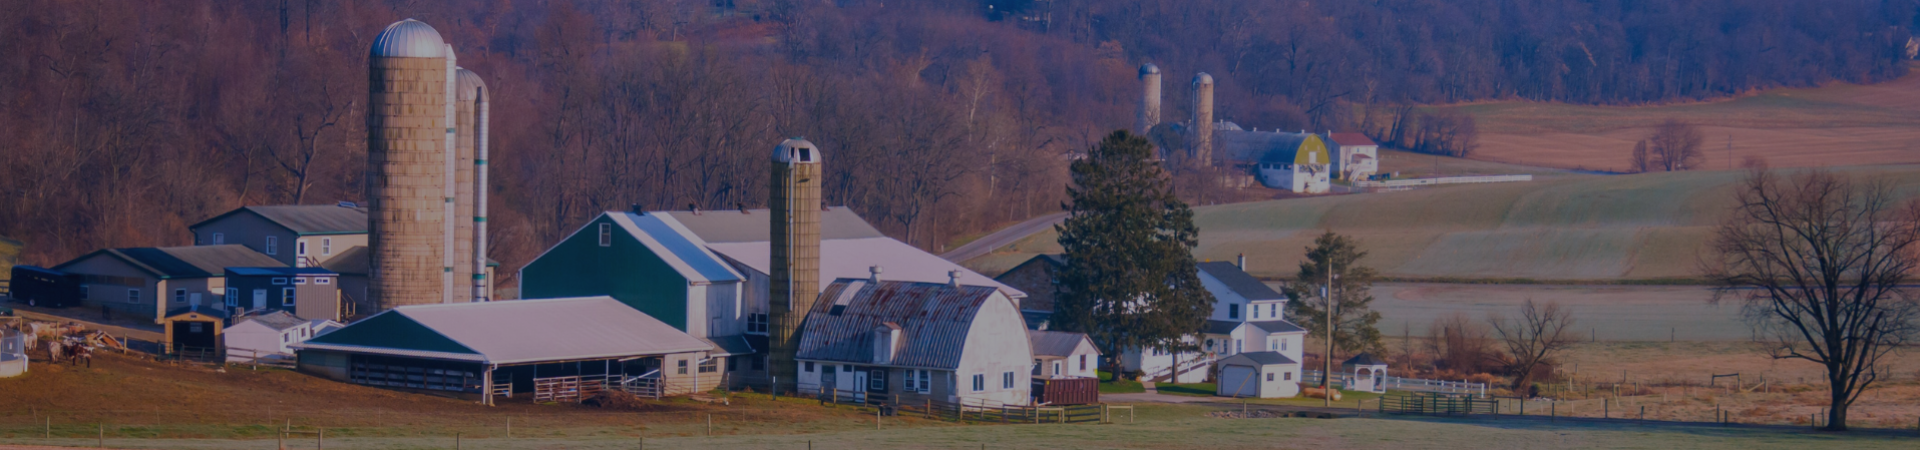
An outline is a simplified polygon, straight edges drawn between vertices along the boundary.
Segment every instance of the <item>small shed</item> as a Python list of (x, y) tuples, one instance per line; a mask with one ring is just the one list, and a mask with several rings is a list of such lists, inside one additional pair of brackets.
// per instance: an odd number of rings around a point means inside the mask
[(1382, 393), (1386, 391), (1384, 381), (1388, 367), (1386, 362), (1378, 359), (1368, 353), (1362, 353), (1342, 363), (1343, 385), (1346, 390)]
[(229, 267), (225, 269), (226, 287), (224, 295), (226, 307), (232, 311), (284, 311), (305, 320), (341, 320), (343, 309), (339, 284), (339, 274), (320, 267)]
[(27, 372), (29, 364), (26, 352), (25, 335), (19, 331), (7, 328), (0, 328), (0, 378), (7, 378), (21, 375)]
[(344, 326), (331, 320), (313, 320), (303, 319), (285, 311), (269, 311), (239, 318), (233, 325), (225, 329), (225, 342), (229, 362), (246, 362), (262, 360), (289, 360), (293, 355), (291, 346), (299, 344), (326, 331)]
[(60, 308), (80, 305), (81, 299), (81, 287), (76, 278), (62, 272), (30, 265), (16, 265), (11, 268), (10, 290), (8, 294), (16, 301), (26, 303), (31, 306), (39, 306)]
[(226, 311), (194, 305), (169, 311), (160, 321), (164, 328), (163, 347), (167, 353), (199, 357), (212, 358), (219, 354), (223, 346), (224, 325), (227, 318)]
[(1219, 364), (1220, 375), (1217, 380), (1217, 395), (1231, 397), (1286, 398), (1299, 395), (1299, 363), (1278, 352), (1263, 351), (1242, 353), (1221, 360)]

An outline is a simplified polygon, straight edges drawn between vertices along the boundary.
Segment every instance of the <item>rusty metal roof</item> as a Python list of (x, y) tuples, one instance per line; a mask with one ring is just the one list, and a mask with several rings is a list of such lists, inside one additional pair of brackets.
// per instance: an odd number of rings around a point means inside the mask
[(893, 281), (870, 282), (858, 279), (841, 279), (826, 287), (808, 314), (797, 354), (797, 359), (864, 364), (873, 364), (874, 329), (888, 322), (897, 323), (901, 329), (897, 351), (886, 365), (951, 370), (958, 368), (969, 331), (980, 310), (989, 301), (1009, 301), (993, 287)]
[(1084, 343), (1090, 348), (1095, 348), (1094, 354), (1099, 355), (1097, 348), (1093, 346), (1089, 337), (1085, 333), (1042, 330), (1029, 330), (1028, 334), (1032, 351), (1035, 357), (1047, 356), (1056, 357), (1065, 357), (1072, 356)]

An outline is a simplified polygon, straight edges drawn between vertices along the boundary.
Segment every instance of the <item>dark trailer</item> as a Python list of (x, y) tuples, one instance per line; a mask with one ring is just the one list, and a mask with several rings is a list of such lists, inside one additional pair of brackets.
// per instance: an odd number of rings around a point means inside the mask
[(14, 300), (33, 306), (41, 306), (61, 308), (81, 305), (81, 286), (76, 277), (54, 270), (28, 265), (14, 265), (11, 272), (10, 295)]

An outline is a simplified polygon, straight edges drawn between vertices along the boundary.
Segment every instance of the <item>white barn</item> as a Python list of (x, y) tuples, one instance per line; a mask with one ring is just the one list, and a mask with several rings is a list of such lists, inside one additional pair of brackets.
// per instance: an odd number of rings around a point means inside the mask
[(801, 364), (798, 382), (801, 392), (851, 392), (867, 401), (898, 404), (932, 400), (976, 406), (1022, 405), (1030, 403), (1031, 382), (1030, 365), (1033, 358), (1024, 322), (1014, 301), (996, 287), (943, 283), (888, 281), (873, 279), (841, 279), (826, 287), (807, 316), (796, 357)]
[(290, 358), (294, 355), (292, 346), (305, 342), (314, 337), (345, 326), (335, 321), (320, 319), (311, 320), (299, 318), (285, 311), (276, 310), (271, 312), (247, 316), (225, 329), (224, 336), (229, 362), (248, 362), (256, 359), (267, 360)]
[(1217, 395), (1232, 397), (1281, 398), (1294, 397), (1299, 395), (1300, 363), (1277, 352), (1262, 351), (1243, 353), (1220, 360), (1220, 375), (1217, 381)]

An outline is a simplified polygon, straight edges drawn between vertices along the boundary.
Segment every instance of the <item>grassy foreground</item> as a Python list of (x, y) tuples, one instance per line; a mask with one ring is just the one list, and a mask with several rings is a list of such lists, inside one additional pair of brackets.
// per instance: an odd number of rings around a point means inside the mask
[[(1207, 417), (1207, 406), (1158, 405), (1142, 406), (1134, 423), (1058, 425), (993, 425), (921, 428), (862, 429), (805, 434), (694, 436), (644, 438), (646, 448), (795, 449), (808, 448), (894, 448), (917, 449), (1014, 448), (1194, 448), (1217, 449), (1258, 448), (1345, 448), (1368, 449), (1430, 448), (1521, 449), (1554, 448), (1686, 448), (1694, 449), (1845, 448), (1854, 449), (1911, 448), (1914, 438), (1906, 436), (1821, 433), (1701, 427), (1551, 424), (1522, 421), (1480, 421), (1357, 419), (1227, 419)], [(556, 438), (542, 437), (462, 439), (460, 449), (564, 448), (569, 449), (640, 449), (642, 437), (629, 432), (596, 436)], [(272, 448), (273, 440), (138, 440), (110, 439), (105, 443), (114, 448), (197, 449), (241, 449)], [(453, 448), (452, 436), (327, 439), (326, 448), (378, 449)], [(0, 444), (94, 446), (93, 439), (53, 439), (0, 439)], [(313, 448), (313, 440), (290, 442), (288, 448)]]

